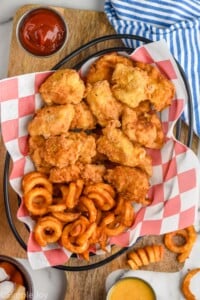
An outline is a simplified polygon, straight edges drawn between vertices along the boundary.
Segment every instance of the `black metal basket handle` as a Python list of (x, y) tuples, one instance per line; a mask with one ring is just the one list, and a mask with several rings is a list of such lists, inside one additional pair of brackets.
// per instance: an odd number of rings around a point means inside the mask
[[(80, 47), (75, 50), (64, 58), (51, 69), (56, 70), (60, 68), (76, 56), (80, 54), (85, 50), (99, 43), (114, 39), (120, 40), (125, 39), (130, 39), (140, 41), (146, 44), (151, 43), (152, 41), (143, 37), (127, 34), (116, 34), (112, 35), (109, 35), (94, 39)], [(3, 183), (4, 201), (6, 214), (8, 221), (10, 227), (16, 239), (23, 249), (27, 251), (27, 245), (23, 240), (18, 232), (13, 220), (11, 212), (10, 200), (9, 195), (9, 176), (10, 156), (7, 151), (6, 155), (4, 168)], [(179, 70), (183, 79), (188, 96), (188, 126), (187, 139), (186, 146), (191, 147), (193, 136), (193, 106), (191, 93), (189, 85), (184, 72), (180, 64), (176, 61)], [(70, 266), (60, 265), (53, 267), (61, 270), (70, 271), (80, 271), (92, 269), (99, 267), (106, 264), (122, 254), (127, 251), (128, 247), (124, 247), (117, 252), (106, 258), (98, 262), (89, 265), (81, 266)], [(73, 68), (78, 70), (89, 59), (109, 52), (118, 51), (116, 52), (124, 51), (129, 54), (135, 50), (128, 47), (122, 46), (120, 47), (116, 47), (106, 48), (95, 53), (85, 58), (80, 62), (72, 67)], [(182, 121), (180, 117), (176, 124), (176, 132), (175, 136), (177, 140), (180, 140), (182, 125)]]

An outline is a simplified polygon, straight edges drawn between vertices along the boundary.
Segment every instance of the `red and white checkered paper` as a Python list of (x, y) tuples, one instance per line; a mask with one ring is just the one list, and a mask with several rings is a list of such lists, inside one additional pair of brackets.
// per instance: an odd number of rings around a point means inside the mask
[[(164, 41), (159, 41), (141, 47), (137, 49), (131, 55), (131, 59), (153, 64), (171, 80), (176, 88), (176, 94), (174, 99), (172, 105), (161, 113), (161, 118), (166, 137), (166, 142), (161, 150), (153, 150), (149, 151), (153, 159), (153, 175), (151, 179), (151, 187), (149, 191), (149, 197), (153, 199), (152, 205), (145, 207), (136, 206), (137, 212), (136, 219), (132, 228), (125, 233), (111, 239), (110, 243), (125, 246), (132, 245), (138, 237), (146, 235), (159, 235), (171, 231), (183, 228), (194, 223), (196, 219), (199, 199), (199, 181), (198, 177), (199, 167), (199, 163), (197, 158), (193, 152), (184, 145), (174, 139), (173, 132), (173, 128), (177, 120), (181, 114), (184, 106), (187, 101), (187, 93), (182, 79), (176, 64)], [(13, 161), (13, 167), (10, 176), (10, 183), (19, 196), (22, 196), (21, 185), (22, 176), (35, 168), (27, 153), (27, 125), (37, 109), (41, 107), (43, 104), (38, 91), (40, 84), (52, 73), (48, 71), (17, 76), (0, 81), (0, 92), (1, 122), (2, 134), (6, 149), (10, 154)], [(34, 240), (32, 232), (34, 226), (34, 222), (29, 215), (22, 201), (18, 211), (17, 217), (29, 226), (30, 230), (30, 235), (28, 243), (28, 257), (33, 270), (65, 263), (72, 254), (58, 244), (54, 244), (47, 247), (41, 248)], [(80, 74), (84, 74), (88, 66), (87, 62), (80, 71)]]

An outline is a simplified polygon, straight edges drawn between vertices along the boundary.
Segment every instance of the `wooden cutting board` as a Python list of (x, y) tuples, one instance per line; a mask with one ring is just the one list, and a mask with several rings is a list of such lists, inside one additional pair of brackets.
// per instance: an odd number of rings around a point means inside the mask
[[(20, 74), (38, 71), (42, 71), (50, 69), (65, 56), (70, 53), (77, 48), (83, 45), (89, 41), (95, 38), (115, 33), (114, 29), (111, 26), (108, 21), (104, 12), (100, 12), (84, 10), (78, 10), (53, 7), (57, 10), (62, 14), (67, 23), (68, 27), (68, 40), (66, 45), (63, 50), (58, 53), (46, 58), (42, 58), (36, 57), (26, 52), (18, 43), (16, 36), (16, 26), (19, 20), (23, 13), (32, 8), (38, 5), (25, 5), (18, 10), (15, 15), (13, 22), (13, 27), (11, 43), (10, 48), (10, 54), (8, 70), (8, 76), (18, 75)], [(102, 45), (98, 45), (94, 47), (85, 53), (84, 54), (89, 54), (95, 51), (102, 49), (102, 47), (106, 48), (109, 44), (110, 45), (116, 44), (116, 40), (112, 42), (107, 42)], [(80, 61), (80, 56), (76, 58), (71, 62)]]
[[(17, 10), (13, 22), (13, 26), (8, 69), (8, 77), (21, 74), (39, 71), (49, 70), (63, 58), (68, 54), (89, 41), (95, 38), (115, 33), (114, 29), (112, 28), (103, 12), (99, 12), (84, 10), (78, 10), (54, 7), (63, 15), (68, 25), (69, 35), (67, 45), (62, 51), (47, 58), (40, 58), (32, 56), (22, 49), (17, 40), (16, 35), (16, 26), (23, 13), (38, 5), (26, 5)], [(121, 257), (102, 267), (94, 270), (81, 272), (66, 272), (68, 283), (67, 293), (65, 299), (77, 299), (99, 300), (104, 298), (104, 286), (106, 277), (110, 272), (119, 268), (126, 268), (125, 259), (125, 255), (122, 255)], [(2, 205), (0, 205), (0, 209), (2, 213), (2, 217), (0, 223), (5, 230), (4, 238), (0, 239), (0, 243), (2, 245), (2, 252), (9, 255), (21, 257), (26, 257), (26, 253), (21, 248), (10, 232), (6, 217)], [(167, 251), (163, 262), (152, 265), (146, 269), (157, 271), (176, 271), (181, 269), (182, 265), (177, 263), (174, 254)], [(101, 49), (122, 44), (120, 41), (108, 41), (93, 47), (85, 52), (80, 56), (73, 59), (69, 65), (74, 64), (84, 57)], [(136, 246), (138, 247), (146, 244), (157, 243), (162, 243), (163, 236), (148, 236), (140, 239)], [(28, 234), (21, 222), (17, 221), (17, 226), (22, 237), (27, 241)], [(11, 196), (13, 204), (13, 216), (16, 216), (17, 204), (15, 193), (11, 189)], [(1, 157), (4, 157), (5, 151), (1, 141)], [(1, 168), (3, 172), (3, 165), (1, 162)], [(2, 191), (1, 196), (3, 199)], [(196, 148), (196, 143), (194, 147)]]

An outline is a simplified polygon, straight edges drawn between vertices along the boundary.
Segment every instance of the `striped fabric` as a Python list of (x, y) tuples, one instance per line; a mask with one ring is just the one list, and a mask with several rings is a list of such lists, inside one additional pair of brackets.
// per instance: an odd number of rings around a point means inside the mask
[[(115, 29), (117, 33), (124, 34), (131, 34), (141, 36), (149, 39), (153, 41), (165, 39), (171, 52), (183, 68), (190, 84), (192, 94), (194, 111), (194, 131), (200, 138), (200, 0), (181, 0), (177, 1), (173, 0), (105, 0), (104, 10), (110, 23)], [(128, 40), (124, 40), (125, 44), (130, 47), (137, 47), (141, 45), (141, 42)], [(187, 107), (186, 105), (182, 117), (188, 123)]]

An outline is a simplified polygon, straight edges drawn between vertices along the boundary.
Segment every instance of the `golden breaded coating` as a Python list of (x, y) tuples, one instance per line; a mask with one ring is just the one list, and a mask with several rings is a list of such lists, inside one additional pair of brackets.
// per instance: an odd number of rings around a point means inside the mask
[(47, 138), (52, 135), (58, 135), (67, 133), (69, 129), (71, 122), (74, 117), (74, 110), (73, 105), (69, 104), (67, 105), (53, 106), (47, 107), (49, 106), (46, 106), (38, 110), (35, 115), (33, 119), (29, 122), (28, 127), (28, 133), (32, 136), (42, 135), (43, 137)]
[(164, 141), (164, 135), (161, 122), (156, 113), (152, 110), (148, 112), (143, 113), (139, 112), (138, 113), (136, 109), (132, 109), (128, 107), (125, 107), (123, 111), (122, 118), (122, 130), (128, 137), (132, 142), (137, 143), (148, 148), (156, 149), (160, 149), (163, 145)]
[(111, 87), (113, 94), (116, 98), (118, 100), (132, 108), (134, 108), (138, 106), (140, 102), (148, 99), (148, 76), (146, 71), (139, 69), (141, 68), (128, 66), (121, 64), (117, 64), (113, 73), (112, 80), (112, 85)]
[[(151, 109), (152, 111), (152, 106), (150, 101), (148, 100), (147, 100), (140, 102), (140, 103), (135, 109), (134, 107), (134, 111), (138, 112), (137, 113), (137, 115), (140, 115), (150, 111)], [(125, 107), (127, 107), (126, 105)]]
[(142, 70), (146, 71), (149, 79), (148, 88), (149, 99), (153, 105), (156, 111), (161, 111), (170, 105), (175, 95), (175, 87), (171, 81), (166, 78), (157, 68), (149, 64), (147, 64), (140, 62), (134, 62), (134, 65)]
[(112, 169), (108, 169), (104, 177), (105, 180), (109, 183), (116, 189), (120, 196), (127, 200), (137, 202), (146, 205), (150, 204), (150, 200), (147, 198), (147, 194), (150, 186), (148, 176), (144, 171), (138, 168), (134, 168), (123, 166), (116, 166), (116, 167)]
[(91, 163), (92, 157), (96, 155), (96, 145), (94, 137), (93, 137), (82, 132), (78, 133), (71, 132), (66, 135), (56, 136), (52, 136), (45, 140), (44, 153), (44, 160), (50, 164), (51, 166), (55, 166), (61, 168), (69, 165), (74, 164), (78, 161), (85, 163)]
[(58, 70), (56, 71), (46, 79), (44, 83), (42, 83), (39, 89), (39, 91), (45, 103), (49, 105), (56, 104), (67, 104), (71, 103), (74, 104), (78, 104), (82, 99), (84, 95), (85, 90), (85, 86), (83, 81), (80, 77), (79, 73), (75, 70), (71, 69), (61, 69), (63, 70)]
[(51, 168), (49, 176), (49, 180), (54, 183), (64, 183), (68, 182), (75, 181), (80, 178), (80, 169), (79, 165), (75, 164), (71, 165), (69, 165), (62, 168), (55, 167)]
[(122, 110), (122, 106), (113, 96), (108, 81), (104, 80), (105, 81), (101, 81), (97, 82), (93, 85), (88, 85), (87, 88), (87, 95), (86, 100), (92, 112), (97, 119), (97, 122), (102, 126), (106, 126), (110, 120), (118, 120), (118, 119), (121, 114)]
[(44, 150), (45, 140), (43, 136), (29, 136), (28, 143), (29, 150), (29, 154), (34, 164), (37, 171), (43, 173), (49, 173), (51, 166), (49, 163), (44, 161)]
[(87, 104), (83, 101), (78, 104), (74, 105), (75, 114), (70, 126), (70, 129), (81, 129), (85, 130), (94, 129), (96, 125), (96, 119), (93, 115)]
[(120, 55), (115, 52), (113, 52), (102, 56), (95, 61), (90, 67), (88, 72), (86, 76), (86, 82), (92, 84), (98, 81), (106, 80), (111, 81), (112, 74), (115, 67), (117, 63), (121, 63), (128, 66), (132, 66), (133, 63), (131, 59), (127, 57)]
[(126, 166), (135, 167), (137, 166), (145, 170), (150, 177), (152, 174), (152, 164), (151, 157), (148, 155), (143, 147), (137, 145), (133, 145), (133, 144), (124, 133), (120, 129), (115, 127), (117, 125), (114, 123), (110, 123), (107, 127), (103, 129), (103, 134), (97, 141), (97, 151), (101, 153), (106, 155), (110, 161)]
[(87, 185), (103, 182), (103, 177), (106, 171), (106, 169), (104, 165), (89, 164), (85, 164), (81, 163), (78, 162), (78, 163), (61, 168), (55, 167), (51, 168), (49, 178), (50, 181), (54, 183), (64, 183), (68, 182), (75, 181), (80, 178), (84, 180), (84, 184)]
[(103, 177), (106, 171), (106, 170), (105, 166), (101, 164), (102, 165), (91, 164), (87, 164), (82, 168), (81, 177), (85, 183), (85, 185), (89, 185), (101, 182), (103, 182)]

